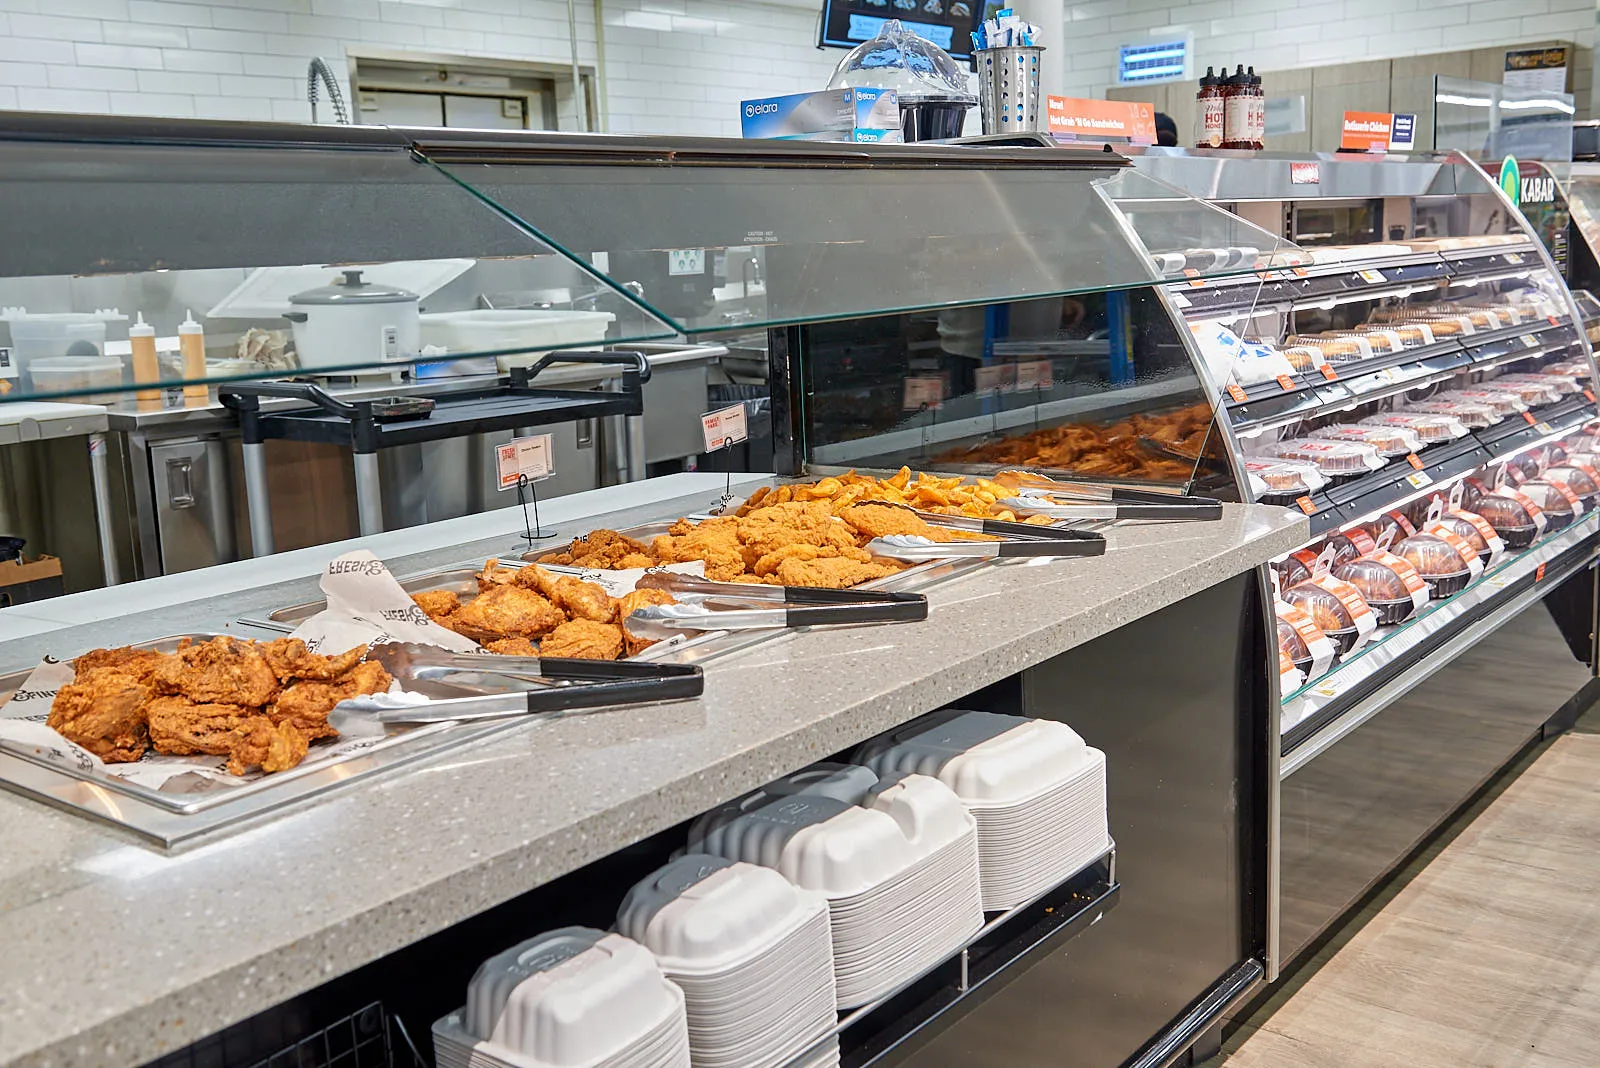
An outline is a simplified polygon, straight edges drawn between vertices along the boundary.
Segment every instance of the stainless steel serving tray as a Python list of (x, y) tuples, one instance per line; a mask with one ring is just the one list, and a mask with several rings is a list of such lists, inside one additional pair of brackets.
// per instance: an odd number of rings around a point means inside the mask
[[(388, 736), (350, 754), (233, 785), (201, 781), (169, 782), (158, 790), (117, 777), (78, 770), (0, 742), (0, 786), (55, 806), (120, 826), (169, 849), (242, 825), (352, 782), (361, 781), (504, 731), (523, 721), (513, 717), (505, 720), (457, 725), (452, 723), (389, 727)], [(199, 632), (131, 643), (134, 648), (173, 651), (184, 638), (202, 642), (220, 635), (216, 632)], [(0, 675), (0, 698), (9, 698), (31, 674), (31, 669)]]

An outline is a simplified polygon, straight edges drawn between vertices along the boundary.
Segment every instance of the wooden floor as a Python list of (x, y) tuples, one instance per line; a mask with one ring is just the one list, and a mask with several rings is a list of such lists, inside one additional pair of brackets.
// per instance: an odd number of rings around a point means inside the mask
[(1600, 735), (1576, 733), (1559, 737), (1392, 896), (1380, 901), (1349, 938), (1330, 946), (1319, 966), (1266, 1016), (1258, 1015), (1228, 1042), (1227, 1068), (1509, 1068), (1513, 1066), (1600, 1066)]

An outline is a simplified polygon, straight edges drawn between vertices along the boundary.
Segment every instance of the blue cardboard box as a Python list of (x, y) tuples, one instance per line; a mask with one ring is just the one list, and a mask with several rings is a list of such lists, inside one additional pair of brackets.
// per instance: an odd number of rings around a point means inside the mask
[(741, 106), (742, 133), (745, 138), (780, 138), (832, 132), (848, 132), (856, 130), (900, 130), (901, 124), (897, 94), (894, 90), (873, 88), (847, 88), (744, 101)]

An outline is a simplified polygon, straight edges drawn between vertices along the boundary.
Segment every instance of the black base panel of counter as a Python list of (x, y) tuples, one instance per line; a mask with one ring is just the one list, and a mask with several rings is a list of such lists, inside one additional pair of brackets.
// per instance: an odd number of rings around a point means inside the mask
[(1581, 568), (1429, 678), (1286, 777), (1281, 784), (1281, 946), (1286, 967), (1311, 956), (1323, 935), (1359, 904), (1550, 724), (1567, 725), (1594, 691), (1592, 671), (1583, 658), (1594, 612), (1594, 571)]
[[(955, 956), (842, 1032), (844, 1068), (897, 1065), (1164, 1065), (1180, 1054), (1256, 981), (1265, 937), (1266, 733), (1266, 618), (1259, 577), (1253, 572), (1235, 577), (1066, 654), (969, 695), (955, 706), (1062, 720), (1106, 754), (1111, 832), (1117, 843), (1114, 867), (1102, 859), (974, 942), (965, 963)], [(689, 825), (681, 823), (152, 1063), (150, 1068), (244, 1068), (269, 1061), (312, 1036), (387, 1020), (384, 1067), (414, 1068), (405, 1035), (431, 1066), (431, 1022), (459, 1007), (480, 961), (538, 932), (569, 925), (610, 928), (624, 894), (683, 847)]]
[(1258, 581), (1254, 573), (1237, 577), (1022, 673), (1021, 713), (1062, 720), (1107, 755), (1108, 797), (1121, 894), (1116, 909), (1057, 953), (1040, 961), (969, 1016), (922, 1044), (913, 1063), (920, 1066), (1027, 1065), (1110, 1066), (1135, 1062), (1169, 1033), (1183, 1029), (1188, 1011), (1262, 950), (1256, 939), (1264, 929), (1265, 871), (1253, 862), (1264, 856), (1266, 785), (1260, 739), (1265, 739), (1258, 651), (1266, 641)]

